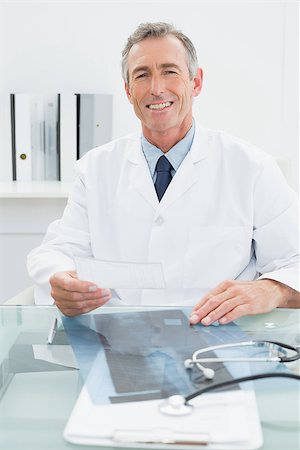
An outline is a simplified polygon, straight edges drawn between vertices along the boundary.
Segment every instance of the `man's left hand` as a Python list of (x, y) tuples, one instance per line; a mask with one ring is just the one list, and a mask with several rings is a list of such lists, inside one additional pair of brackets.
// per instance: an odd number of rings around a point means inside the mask
[(200, 322), (204, 325), (209, 325), (216, 321), (221, 324), (225, 324), (235, 320), (242, 316), (259, 314), (268, 312), (277, 307), (283, 306), (287, 306), (289, 291), (297, 292), (287, 286), (274, 280), (263, 279), (254, 281), (241, 281), (227, 280), (223, 282), (204, 296), (198, 304), (193, 308), (190, 318), (190, 324), (196, 324)]

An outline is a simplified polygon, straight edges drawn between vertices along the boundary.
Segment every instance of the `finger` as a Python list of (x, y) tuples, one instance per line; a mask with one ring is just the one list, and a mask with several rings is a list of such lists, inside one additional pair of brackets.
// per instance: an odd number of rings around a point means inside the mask
[(104, 305), (111, 298), (111, 294), (100, 298), (92, 300), (82, 301), (75, 301), (71, 302), (60, 299), (57, 299), (55, 302), (56, 306), (65, 314), (71, 316), (82, 314)]
[(220, 316), (219, 314), (223, 315), (227, 312), (232, 309), (231, 304), (227, 301), (234, 301), (234, 307), (236, 302), (241, 303), (239, 299), (243, 296), (243, 292), (238, 284), (234, 282), (230, 283), (226, 283), (227, 287), (224, 291), (220, 293), (210, 297), (202, 307), (197, 310), (197, 313), (201, 319), (211, 313), (215, 313), (213, 314), (216, 321)]
[(206, 294), (201, 300), (193, 309), (191, 313), (189, 318), (189, 322), (192, 324), (196, 324), (200, 322), (200, 321), (205, 315), (202, 310), (203, 306), (213, 298), (214, 298), (214, 296), (210, 294)]
[(192, 311), (192, 312), (196, 312), (209, 300), (225, 291), (231, 287), (235, 285), (236, 282), (233, 280), (225, 280), (213, 289), (210, 291), (204, 296), (202, 298), (194, 307)]
[(67, 291), (63, 289), (59, 288), (52, 288), (51, 293), (52, 297), (55, 299), (59, 298), (64, 299), (64, 301), (72, 303), (73, 302), (82, 301), (93, 300), (110, 295), (111, 295), (111, 291), (108, 289), (103, 288), (99, 288), (94, 292), (77, 292)]
[(247, 304), (241, 304), (237, 306), (233, 309), (233, 310), (227, 313), (219, 320), (219, 323), (223, 325), (236, 320), (241, 317), (245, 315), (249, 315), (249, 305)]
[[(196, 324), (203, 320), (209, 314), (213, 311), (217, 309), (222, 303), (227, 301), (233, 297), (235, 289), (236, 282), (231, 280), (226, 280), (219, 285), (214, 289), (204, 296), (201, 300), (193, 309), (189, 320), (191, 324)], [(208, 325), (218, 319), (211, 320), (209, 316), (204, 324)]]
[(238, 303), (238, 299), (232, 297), (229, 291), (226, 291), (218, 296), (212, 297), (200, 308), (196, 311), (191, 313), (189, 320), (191, 324), (196, 324), (200, 322), (204, 325), (209, 325), (216, 321), (223, 316), (229, 311)]
[(67, 291), (76, 292), (92, 292), (96, 290), (97, 286), (93, 283), (88, 281), (78, 280), (76, 273), (72, 272), (61, 272), (53, 275), (50, 279), (50, 283), (52, 287), (56, 287)]
[(98, 308), (99, 306), (103, 306), (101, 305), (91, 305), (93, 306), (85, 307), (81, 307), (80, 309), (68, 308), (60, 308), (60, 309), (64, 315), (71, 317), (72, 317), (87, 313), (93, 310)]
[(107, 300), (111, 298), (111, 293), (110, 289), (102, 288), (98, 288), (95, 293), (87, 293), (71, 292), (56, 288), (51, 290), (51, 294), (55, 301), (58, 302), (63, 303), (67, 306), (71, 307), (84, 302), (91, 301), (100, 301), (103, 299)]
[(219, 321), (221, 324), (220, 319), (227, 315), (226, 314), (230, 312), (239, 305), (241, 304), (241, 300), (242, 299), (237, 296), (234, 297), (230, 297), (227, 299), (221, 302), (218, 307), (208, 313), (204, 318), (200, 319), (201, 323), (204, 325), (210, 325), (214, 322)]
[(82, 313), (84, 311), (89, 311), (104, 305), (108, 299), (107, 300), (103, 299), (101, 301), (97, 300), (98, 301), (92, 301), (77, 303), (71, 305), (59, 300), (55, 302), (56, 306), (62, 311), (68, 310), (73, 312), (73, 315), (78, 315)]

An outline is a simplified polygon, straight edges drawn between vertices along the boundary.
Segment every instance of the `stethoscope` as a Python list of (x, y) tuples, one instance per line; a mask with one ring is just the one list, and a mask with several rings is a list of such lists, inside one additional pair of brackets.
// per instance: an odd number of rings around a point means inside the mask
[[(189, 370), (196, 366), (202, 373), (206, 379), (210, 380), (214, 378), (215, 374), (215, 370), (203, 366), (202, 363), (217, 362), (267, 362), (288, 363), (300, 359), (300, 349), (290, 345), (275, 341), (250, 340), (252, 341), (247, 341), (220, 345), (203, 348), (194, 352), (191, 359), (185, 359), (184, 364), (185, 368)], [(243, 377), (236, 378), (222, 382), (211, 384), (186, 396), (178, 395), (169, 396), (159, 407), (160, 413), (175, 416), (186, 415), (191, 413), (194, 406), (188, 403), (192, 399), (210, 391), (231, 386), (231, 385), (259, 379), (282, 377), (280, 378), (290, 378), (300, 380), (300, 376), (292, 373), (278, 372), (272, 372), (270, 373), (255, 374)], [(223, 358), (214, 357), (204, 358), (198, 358), (201, 354), (226, 348), (249, 347), (267, 347), (270, 354), (264, 357), (239, 357), (235, 358), (231, 357)], [(287, 356), (287, 349), (293, 352), (292, 356)]]
[[(201, 363), (220, 362), (274, 362), (285, 363), (295, 361), (300, 358), (300, 349), (289, 345), (274, 341), (250, 340), (252, 341), (247, 341), (213, 346), (200, 349), (194, 352), (191, 359), (185, 359), (184, 365), (186, 369), (190, 369), (196, 366), (203, 374), (206, 379), (213, 379), (215, 375), (215, 371), (213, 369), (204, 367)], [(266, 347), (269, 349), (270, 355), (266, 357), (236, 357), (238, 358), (229, 357), (225, 358), (221, 357), (199, 358), (199, 355), (209, 352), (227, 348), (246, 347), (251, 347), (249, 346), (259, 348)], [(285, 350), (290, 350), (295, 352), (292, 356), (288, 357)], [(279, 353), (278, 348), (283, 350), (283, 351)], [(276, 355), (274, 351), (276, 345)]]

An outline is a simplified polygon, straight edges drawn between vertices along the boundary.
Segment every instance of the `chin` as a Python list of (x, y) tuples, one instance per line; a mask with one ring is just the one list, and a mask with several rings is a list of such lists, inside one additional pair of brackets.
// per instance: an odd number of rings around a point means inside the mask
[(171, 124), (173, 123), (169, 120), (170, 121), (164, 121), (164, 122), (157, 120), (159, 121), (153, 122), (147, 126), (151, 131), (156, 132), (154, 131), (161, 132), (166, 131), (169, 129), (178, 126), (175, 124)]

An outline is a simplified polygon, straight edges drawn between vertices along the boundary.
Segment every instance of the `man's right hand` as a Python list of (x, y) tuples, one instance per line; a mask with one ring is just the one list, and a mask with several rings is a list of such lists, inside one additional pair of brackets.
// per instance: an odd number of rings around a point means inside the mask
[(76, 316), (90, 311), (104, 305), (111, 297), (111, 290), (104, 288), (99, 288), (92, 282), (78, 280), (76, 272), (58, 272), (51, 276), (49, 280), (51, 287), (51, 296), (53, 297), (55, 305), (59, 308), (62, 313), (67, 316)]

